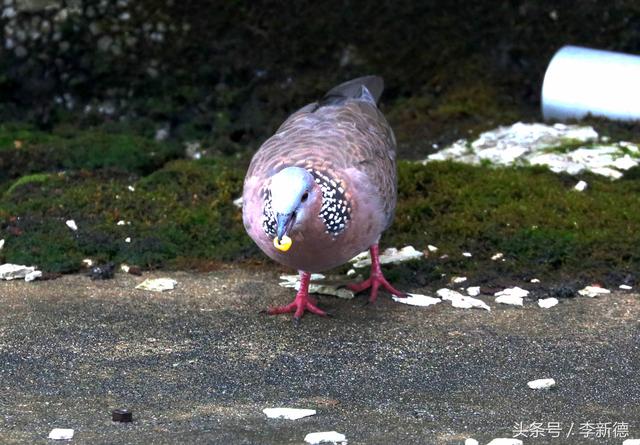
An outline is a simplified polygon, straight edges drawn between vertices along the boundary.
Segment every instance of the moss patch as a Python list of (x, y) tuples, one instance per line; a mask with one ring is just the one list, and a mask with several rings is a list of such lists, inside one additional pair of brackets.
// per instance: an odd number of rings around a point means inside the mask
[[(622, 273), (637, 270), (640, 265), (640, 183), (636, 177), (613, 182), (591, 175), (583, 176), (591, 186), (582, 194), (571, 189), (577, 178), (554, 174), (542, 168), (499, 169), (446, 162), (423, 165), (402, 161), (399, 165), (399, 200), (395, 223), (383, 237), (383, 245), (403, 246), (410, 243), (420, 250), (432, 243), (440, 248), (437, 255), (408, 266), (390, 268), (391, 277), (426, 284), (440, 278), (441, 274), (463, 274), (487, 279), (511, 277), (560, 277), (570, 274), (596, 279), (615, 272)], [(240, 195), (246, 163), (235, 159), (222, 158), (197, 161), (173, 161), (157, 171), (140, 179), (83, 172), (21, 179), (0, 201), (0, 219), (6, 244), (0, 255), (0, 260), (33, 264), (50, 271), (77, 271), (83, 257), (134, 264), (149, 268), (263, 257), (244, 232), (240, 210), (233, 206), (232, 200)], [(74, 218), (80, 230), (72, 232), (63, 223)], [(489, 258), (497, 252), (503, 252), (505, 261), (494, 261)], [(471, 258), (462, 257), (463, 250), (474, 254)]]

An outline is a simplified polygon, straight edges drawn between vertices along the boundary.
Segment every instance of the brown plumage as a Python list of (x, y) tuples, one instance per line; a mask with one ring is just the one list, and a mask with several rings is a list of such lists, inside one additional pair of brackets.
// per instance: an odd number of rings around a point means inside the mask
[[(262, 250), (274, 260), (303, 272), (319, 272), (342, 264), (363, 250), (376, 245), (380, 235), (392, 223), (396, 202), (395, 139), (392, 130), (376, 105), (382, 90), (382, 78), (369, 76), (350, 81), (334, 88), (320, 101), (307, 105), (291, 115), (261, 147), (252, 160), (245, 180), (243, 198), (243, 218), (246, 230)], [(284, 252), (274, 247), (273, 239), (279, 231), (289, 236), (293, 242), (289, 251)], [(372, 299), (376, 298), (372, 288)]]

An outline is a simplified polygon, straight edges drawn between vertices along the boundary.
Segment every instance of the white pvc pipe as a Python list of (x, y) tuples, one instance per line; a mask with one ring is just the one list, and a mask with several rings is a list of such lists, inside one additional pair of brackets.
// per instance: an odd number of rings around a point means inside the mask
[(554, 55), (546, 71), (542, 89), (542, 111), (545, 119), (579, 119), (589, 114), (617, 120), (631, 121), (640, 119), (640, 56), (573, 46), (564, 46)]

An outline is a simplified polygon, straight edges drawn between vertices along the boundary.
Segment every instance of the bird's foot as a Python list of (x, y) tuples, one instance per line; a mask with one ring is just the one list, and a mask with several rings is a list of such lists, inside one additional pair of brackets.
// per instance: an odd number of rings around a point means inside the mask
[(373, 303), (376, 301), (379, 287), (381, 287), (390, 293), (398, 297), (403, 298), (407, 296), (404, 292), (398, 290), (392, 286), (390, 284), (382, 274), (372, 274), (368, 279), (359, 283), (346, 285), (348, 288), (356, 293), (362, 292), (367, 289), (371, 288), (370, 294), (368, 302)]
[(293, 302), (287, 305), (270, 308), (267, 310), (267, 314), (272, 315), (287, 313), (294, 313), (293, 319), (296, 323), (301, 319), (305, 311), (307, 311), (317, 315), (324, 316), (328, 315), (324, 310), (319, 309), (308, 295), (308, 293), (303, 293), (299, 292), (296, 296)]

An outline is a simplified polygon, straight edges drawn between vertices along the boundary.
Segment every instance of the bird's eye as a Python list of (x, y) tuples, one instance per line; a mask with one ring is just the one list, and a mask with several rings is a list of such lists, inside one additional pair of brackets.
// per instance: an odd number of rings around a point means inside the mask
[(305, 202), (308, 198), (309, 195), (308, 192), (306, 192), (302, 195), (301, 200), (301, 202)]

